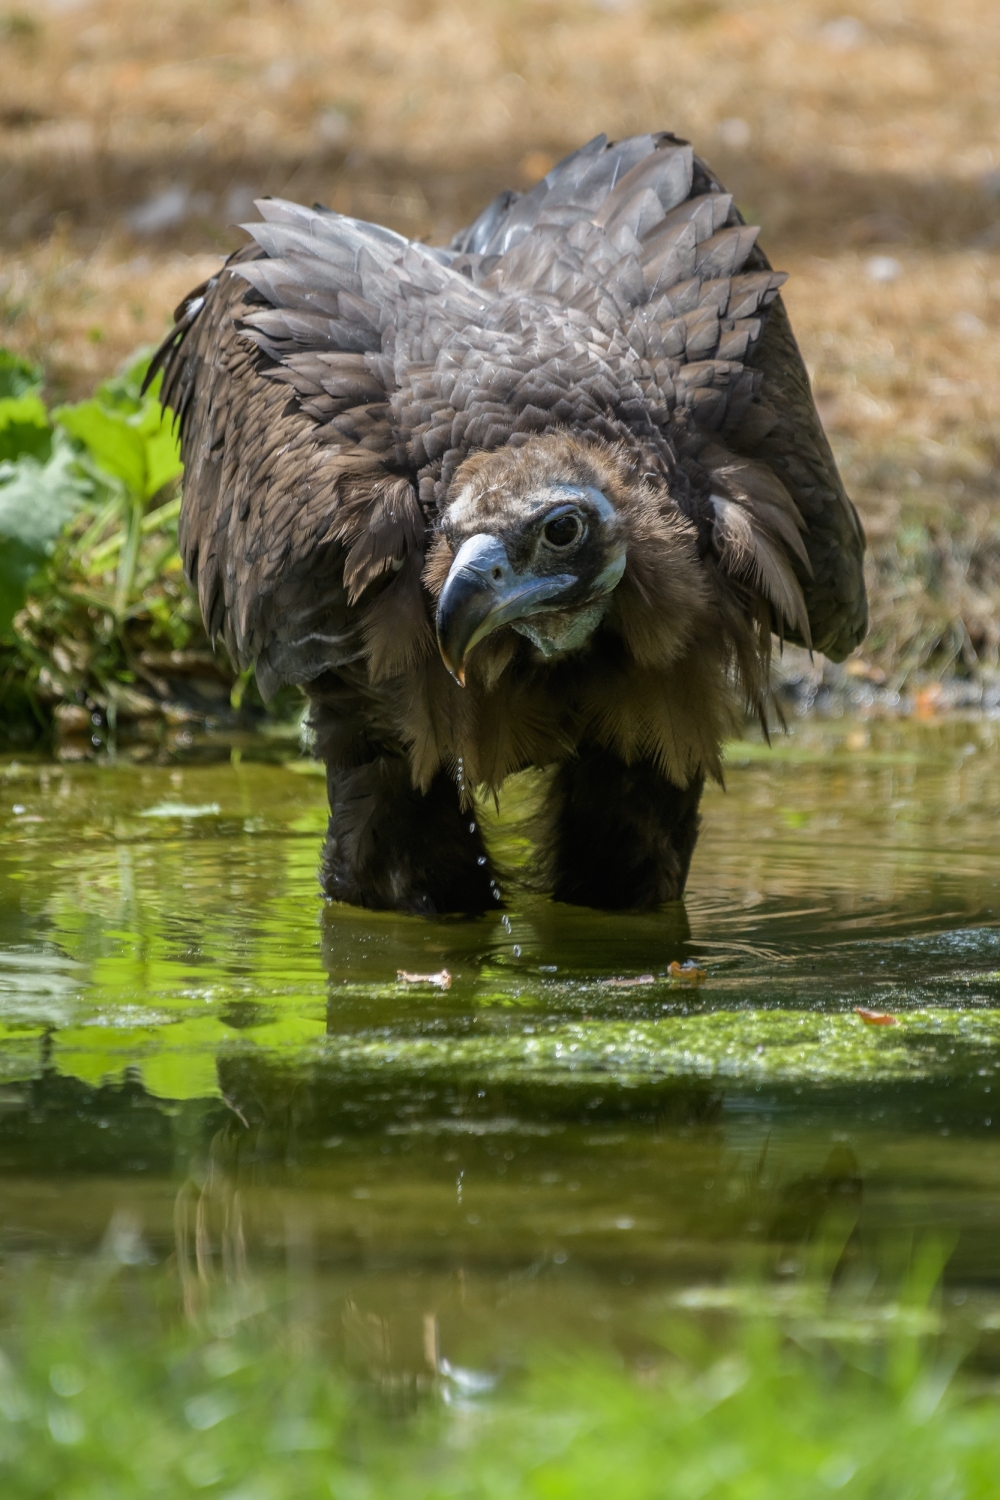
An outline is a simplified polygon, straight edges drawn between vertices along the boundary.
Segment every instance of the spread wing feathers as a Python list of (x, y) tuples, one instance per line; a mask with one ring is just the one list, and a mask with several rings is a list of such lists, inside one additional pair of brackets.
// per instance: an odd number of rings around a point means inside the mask
[[(239, 253), (229, 268), (195, 291), (178, 310), (176, 326), (152, 362), (148, 379), (164, 369), (161, 398), (179, 418), (186, 487), (178, 537), (187, 572), (197, 587), (203, 618), (212, 637), (223, 636), (232, 659), (243, 667), (255, 663), (261, 690), (268, 696), (284, 681), (308, 682), (330, 666), (362, 659), (368, 649), (364, 615), (351, 608), (350, 588), (362, 578), (376, 582), (402, 557), (413, 539), (415, 498), (409, 484), (393, 484), (379, 459), (362, 446), (346, 443), (288, 398), (297, 392), (272, 374), (297, 378), (295, 370), (264, 370), (238, 323), (249, 310), (246, 279), (232, 273), (258, 251), (255, 245)], [(374, 393), (365, 367), (323, 368), (335, 391), (350, 388), (350, 406)], [(384, 609), (412, 619), (412, 585), (402, 575), (389, 581)], [(377, 498), (372, 524), (358, 525), (358, 495)], [(412, 641), (421, 639), (422, 607)], [(312, 394), (326, 396), (321, 383)], [(345, 584), (345, 562), (352, 569)]]
[(812, 578), (802, 579), (814, 648), (839, 662), (863, 640), (867, 627), (867, 605), (863, 566), (865, 542), (860, 520), (845, 490), (810, 392), (809, 380), (784, 307), (779, 298), (751, 360), (762, 380), (758, 408), (750, 413), (743, 431), (726, 440), (732, 446), (766, 464), (790, 492), (805, 524), (804, 540), (812, 571)]
[(742, 421), (761, 381), (745, 364), (783, 278), (771, 271), (743, 271), (757, 232), (734, 220), (731, 199), (714, 190), (690, 196), (693, 181), (692, 150), (668, 137), (639, 137), (610, 149), (601, 137), (559, 166), (530, 195), (498, 199), (451, 252), (408, 243), (369, 225), (274, 200), (260, 202), (264, 222), (245, 226), (265, 254), (239, 267), (261, 300), (242, 317), (243, 330), (275, 365), (267, 374), (290, 385), (300, 406), (334, 437), (416, 472), (420, 501), (432, 513), (458, 464), (473, 448), (493, 448), (557, 426), (666, 447), (673, 416), (682, 413), (695, 439)]
[[(640, 379), (645, 402), (670, 413), (670, 379), (675, 385), (676, 436), (684, 440), (686, 417), (697, 430), (724, 432), (728, 447), (771, 467), (784, 483), (803, 519), (810, 571), (796, 568), (810, 623), (810, 632), (789, 626), (788, 638), (820, 649), (839, 661), (865, 636), (867, 614), (863, 569), (864, 539), (858, 517), (844, 489), (811, 396), (808, 377), (777, 290), (783, 279), (775, 276), (759, 247), (747, 241), (752, 234), (711, 172), (684, 144), (664, 135), (652, 139), (658, 148), (622, 174), (616, 154), (633, 143), (608, 148), (602, 136), (556, 167), (524, 200), (497, 199), (452, 245), (459, 253), (496, 248), (504, 243), (504, 226), (518, 210), (520, 226), (534, 213), (538, 225), (591, 207), (576, 184), (590, 168), (618, 178), (597, 218), (636, 231), (650, 300), (628, 328), (643, 369)], [(650, 198), (635, 193), (630, 216), (609, 206), (646, 172), (652, 174), (668, 152), (671, 172), (689, 174), (690, 189), (671, 205), (668, 193), (656, 188), (663, 217), (649, 229), (658, 211)], [(673, 313), (684, 318), (684, 331), (661, 318), (655, 331), (663, 341), (662, 355), (652, 360), (645, 345), (658, 295), (666, 291)], [(599, 295), (588, 304), (578, 289), (576, 304), (596, 314), (602, 310)], [(550, 271), (550, 290), (559, 291), (557, 275)], [(722, 275), (731, 255), (736, 274)], [(626, 254), (618, 274), (633, 269)], [(666, 360), (683, 361), (675, 372)], [(712, 268), (721, 274), (705, 281)], [(644, 366), (653, 364), (652, 381)]]
[(737, 578), (745, 578), (774, 605), (782, 636), (789, 627), (798, 631), (809, 641), (809, 626), (803, 593), (780, 542), (752, 511), (733, 501), (714, 494), (712, 500), (715, 516), (713, 530), (723, 569)]
[(803, 591), (792, 562), (797, 561), (808, 578), (812, 570), (802, 534), (805, 522), (786, 488), (766, 465), (710, 454), (711, 503), (713, 540), (722, 570), (741, 582), (747, 582), (773, 606), (777, 633), (782, 636), (795, 631), (807, 646), (811, 646), (811, 629)]
[[(198, 584), (210, 629), (224, 631), (240, 661), (264, 652), (266, 675), (304, 675), (365, 652), (381, 676), (410, 654), (376, 644), (376, 621), (413, 613), (408, 557), (423, 550), (428, 526), (458, 465), (474, 449), (494, 448), (557, 427), (588, 433), (695, 468), (705, 446), (720, 442), (767, 465), (776, 418), (760, 392), (811, 404), (809, 393), (772, 367), (789, 355), (784, 345), (761, 357), (771, 309), (783, 281), (755, 248), (756, 235), (686, 143), (662, 133), (611, 144), (601, 135), (560, 163), (526, 195), (502, 194), (447, 250), (414, 243), (382, 227), (280, 200), (260, 201), (261, 221), (245, 226), (254, 241), (179, 310), (179, 322), (153, 364), (166, 372), (162, 398), (179, 414), (187, 476), (183, 531), (187, 564)], [(757, 484), (752, 504), (731, 477), (720, 507), (699, 517), (729, 568), (753, 577), (794, 637), (839, 640), (856, 577), (838, 566), (826, 532), (818, 555), (806, 541), (815, 578), (809, 580), (797, 522)], [(805, 472), (792, 430), (780, 434), (781, 478), (809, 528), (822, 523), (826, 495), (850, 510), (829, 456), (812, 438)], [(308, 621), (277, 611), (292, 579), (309, 580), (316, 599)], [(368, 589), (387, 595), (373, 615)]]

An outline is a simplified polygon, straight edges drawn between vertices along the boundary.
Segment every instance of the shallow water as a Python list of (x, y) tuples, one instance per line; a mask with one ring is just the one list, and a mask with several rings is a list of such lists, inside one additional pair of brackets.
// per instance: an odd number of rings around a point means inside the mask
[[(86, 1265), (100, 1248), (163, 1279), (166, 1295), (193, 1314), (214, 1287), (281, 1283), (348, 1368), (395, 1378), (452, 1365), (493, 1372), (541, 1338), (584, 1338), (636, 1351), (658, 1309), (732, 1303), (752, 1272), (758, 1296), (788, 1297), (826, 1235), (880, 1277), (906, 1237), (934, 1233), (953, 1247), (946, 1277), (952, 1315), (981, 1330), (1000, 1327), (1000, 859), (1000, 723), (936, 724), (805, 723), (774, 745), (732, 746), (725, 790), (710, 791), (685, 907), (647, 916), (579, 912), (511, 889), (504, 917), (430, 922), (327, 905), (315, 882), (326, 790), (313, 765), (251, 747), (231, 760), (150, 765), (0, 765), (0, 1254), (8, 1264)], [(514, 791), (492, 836), (507, 862), (523, 860), (530, 780)], [(453, 975), (450, 990), (399, 982), (397, 970)], [(669, 963), (692, 960), (707, 973), (703, 985), (669, 977)], [(896, 1025), (866, 1026), (855, 1007), (892, 1014)]]

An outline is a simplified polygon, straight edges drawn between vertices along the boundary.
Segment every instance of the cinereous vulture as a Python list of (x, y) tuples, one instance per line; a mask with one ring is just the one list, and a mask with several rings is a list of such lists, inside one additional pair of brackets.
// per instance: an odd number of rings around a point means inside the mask
[(866, 631), (862, 528), (834, 465), (772, 269), (727, 193), (686, 143), (665, 132), (610, 143), (602, 135), (563, 160), (526, 194), (504, 193), (444, 249), (327, 210), (266, 198), (246, 246), (185, 300), (152, 368), (164, 370), (161, 399), (179, 418), (185, 474), (179, 542), (208, 629), (241, 668), (252, 665), (265, 698), (287, 682), (309, 694), (317, 752), (327, 764), (330, 818), (321, 874), (326, 893), (341, 901), (418, 913), (482, 911), (496, 906), (497, 880), (472, 802), (524, 767), (551, 767), (538, 863), (556, 900), (607, 908), (649, 908), (681, 897), (695, 840), (704, 777), (720, 775), (720, 744), (766, 703), (772, 635), (842, 659)]

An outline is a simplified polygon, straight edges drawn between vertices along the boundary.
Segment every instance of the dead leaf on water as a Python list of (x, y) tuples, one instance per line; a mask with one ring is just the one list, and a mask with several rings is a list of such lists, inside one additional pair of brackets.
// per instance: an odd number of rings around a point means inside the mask
[(855, 1013), (866, 1025), (881, 1026), (893, 1026), (898, 1024), (897, 1018), (891, 1014), (860, 1007), (855, 1007)]
[(680, 979), (689, 983), (698, 984), (703, 983), (707, 977), (707, 971), (695, 964), (693, 960), (688, 960), (683, 963), (672, 961), (669, 966), (668, 973), (672, 979)]
[(428, 984), (443, 990), (450, 989), (452, 982), (452, 976), (446, 968), (434, 974), (419, 974), (401, 970), (397, 970), (397, 980), (406, 984)]

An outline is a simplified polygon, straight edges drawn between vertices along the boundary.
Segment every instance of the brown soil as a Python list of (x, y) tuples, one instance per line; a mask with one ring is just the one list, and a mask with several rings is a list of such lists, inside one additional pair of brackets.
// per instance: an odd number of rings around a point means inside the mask
[(824, 0), (764, 0), (753, 6), (702, 0), (441, 0), (171, 0), (44, 0), (4, 10), (0, 1), (0, 341), (43, 362), (53, 391), (79, 396), (139, 344), (159, 338), (174, 303), (240, 239), (229, 223), (252, 215), (252, 198), (264, 192), (320, 201), (425, 238), (444, 238), (504, 184), (523, 188), (563, 153), (601, 129), (614, 136), (666, 126), (690, 138), (734, 191), (774, 262), (792, 273), (786, 294), (826, 421), (872, 540), (873, 633), (863, 655), (894, 681), (919, 668), (997, 667), (1000, 638), (1000, 339), (1000, 33), (993, 0), (857, 0), (848, 16)]

